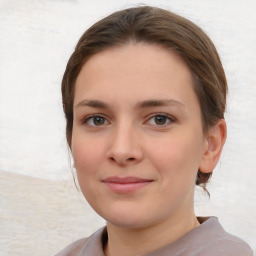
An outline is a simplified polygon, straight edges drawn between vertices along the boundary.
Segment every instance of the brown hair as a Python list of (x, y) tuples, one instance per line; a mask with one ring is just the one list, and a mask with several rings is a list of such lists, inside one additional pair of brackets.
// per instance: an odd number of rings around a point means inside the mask
[[(75, 49), (68, 62), (62, 81), (62, 93), (63, 107), (66, 119), (66, 135), (69, 146), (71, 146), (73, 122), (73, 105), (75, 85), (76, 79), (84, 63), (92, 56), (97, 53), (109, 48), (126, 44), (131, 41), (134, 42), (142, 42), (159, 45), (167, 49), (173, 50), (183, 58), (190, 69), (194, 79), (194, 89), (199, 101), (202, 115), (203, 131), (207, 133), (208, 128), (214, 125), (220, 119), (224, 118), (226, 102), (227, 84), (225, 74), (218, 54), (214, 45), (208, 36), (196, 25), (190, 21), (180, 16), (169, 11), (154, 7), (146, 6), (141, 6), (122, 10), (114, 13), (97, 22), (86, 31), (79, 40)], [(204, 189), (212, 173), (204, 173), (198, 170), (196, 185), (201, 185)]]

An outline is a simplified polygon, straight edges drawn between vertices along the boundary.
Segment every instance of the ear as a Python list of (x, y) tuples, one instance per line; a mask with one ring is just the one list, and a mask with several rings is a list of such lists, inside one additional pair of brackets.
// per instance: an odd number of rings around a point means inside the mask
[(226, 123), (224, 119), (220, 119), (217, 123), (217, 124), (209, 128), (207, 135), (205, 139), (205, 147), (199, 168), (201, 172), (205, 173), (209, 173), (213, 171), (219, 160), (224, 144), (226, 140), (227, 132)]

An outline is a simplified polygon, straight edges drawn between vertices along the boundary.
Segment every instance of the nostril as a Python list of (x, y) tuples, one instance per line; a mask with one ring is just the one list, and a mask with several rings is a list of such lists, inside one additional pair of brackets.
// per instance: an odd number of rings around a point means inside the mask
[(111, 162), (115, 162), (123, 165), (123, 164), (131, 162), (133, 162), (137, 159), (133, 157), (128, 158), (122, 157), (124, 158), (113, 157), (109, 157), (109, 159)]
[(111, 161), (115, 161), (115, 160), (112, 156), (110, 159)]

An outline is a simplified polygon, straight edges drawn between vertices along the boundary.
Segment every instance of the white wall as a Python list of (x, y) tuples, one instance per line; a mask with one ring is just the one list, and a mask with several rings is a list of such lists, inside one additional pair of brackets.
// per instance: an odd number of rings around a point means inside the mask
[[(115, 0), (110, 1), (98, 0), (91, 1), (73, 0), (38, 1), (28, 0), (0, 0), (0, 170), (52, 180), (63, 180), (69, 177), (70, 169), (68, 161), (64, 122), (61, 106), (60, 83), (67, 61), (78, 39), (85, 29), (99, 19), (115, 10), (142, 2), (136, 1)], [(228, 125), (228, 138), (220, 164), (216, 170), (210, 187), (211, 197), (210, 202), (200, 195), (196, 198), (197, 211), (201, 214), (217, 215), (228, 230), (242, 237), (256, 248), (256, 108), (256, 15), (256, 0), (235, 1), (183, 0), (166, 1), (162, 0), (152, 1), (143, 2), (170, 9), (192, 20), (202, 27), (211, 37), (220, 53), (229, 83), (228, 109), (226, 117)]]

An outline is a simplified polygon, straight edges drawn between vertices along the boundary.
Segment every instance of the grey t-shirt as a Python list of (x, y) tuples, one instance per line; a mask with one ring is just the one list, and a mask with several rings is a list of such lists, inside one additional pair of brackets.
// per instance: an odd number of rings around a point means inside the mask
[[(253, 256), (252, 249), (241, 239), (226, 232), (221, 225), (216, 217), (209, 217), (205, 218), (199, 217), (198, 219), (201, 225), (195, 228), (174, 242), (155, 251), (148, 253), (142, 256)], [(103, 245), (107, 240), (107, 231), (105, 226), (96, 232), (88, 238), (81, 239), (73, 243), (61, 251), (55, 256), (105, 256), (103, 249)]]

